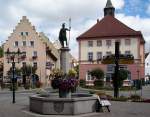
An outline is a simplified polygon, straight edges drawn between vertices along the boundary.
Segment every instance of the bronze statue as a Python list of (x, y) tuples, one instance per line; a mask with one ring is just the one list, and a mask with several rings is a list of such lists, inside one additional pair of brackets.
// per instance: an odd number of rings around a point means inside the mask
[(66, 43), (66, 46), (68, 46), (67, 38), (66, 33), (66, 31), (70, 31), (70, 27), (69, 29), (67, 28), (65, 28), (65, 23), (63, 23), (62, 26), (61, 30), (60, 28), (59, 36), (59, 40), (62, 47), (65, 47), (64, 42)]

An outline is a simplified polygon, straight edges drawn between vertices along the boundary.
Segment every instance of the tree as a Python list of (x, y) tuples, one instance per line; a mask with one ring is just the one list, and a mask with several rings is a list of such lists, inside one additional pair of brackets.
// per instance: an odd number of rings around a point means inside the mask
[(3, 47), (0, 46), (0, 58), (3, 57), (4, 52), (3, 51)]
[(94, 69), (90, 72), (91, 76), (96, 78), (96, 79), (100, 80), (104, 78), (104, 73), (100, 68), (96, 68)]
[(103, 80), (104, 76), (104, 72), (99, 68), (96, 68), (94, 69), (90, 72), (91, 76), (96, 78), (96, 80), (94, 80), (94, 86), (101, 87), (103, 87), (104, 81)]
[(119, 78), (118, 77), (119, 80), (118, 81), (119, 87), (122, 87), (123, 83), (123, 81), (127, 79), (128, 77), (128, 75), (129, 71), (127, 70), (119, 70), (118, 76)]
[(33, 73), (34, 75), (37, 69), (36, 67), (33, 67), (29, 65), (26, 65), (21, 68), (23, 80), (24, 87), (26, 87), (30, 84), (27, 83), (27, 78), (26, 77), (30, 78), (28, 77), (31, 76)]

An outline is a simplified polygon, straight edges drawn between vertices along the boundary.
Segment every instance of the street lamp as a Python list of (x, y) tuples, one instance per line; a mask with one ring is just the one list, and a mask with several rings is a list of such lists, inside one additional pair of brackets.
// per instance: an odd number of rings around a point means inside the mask
[(12, 75), (13, 73), (12, 82), (12, 87), (13, 95), (13, 99), (12, 103), (15, 103), (15, 75), (14, 77), (15, 73), (15, 63), (19, 63), (21, 59), (21, 57), (24, 53), (25, 55), (25, 52), (20, 52), (20, 51), (19, 47), (17, 52), (10, 52), (9, 49), (9, 47), (5, 53), (7, 61), (7, 63), (12, 63)]

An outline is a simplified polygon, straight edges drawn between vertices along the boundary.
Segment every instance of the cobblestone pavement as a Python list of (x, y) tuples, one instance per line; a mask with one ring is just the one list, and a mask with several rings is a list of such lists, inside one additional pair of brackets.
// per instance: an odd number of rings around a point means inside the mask
[[(27, 98), (31, 95), (34, 95), (31, 93), (17, 93), (16, 96), (16, 103), (14, 104), (12, 104), (12, 99), (11, 94), (0, 94), (0, 117), (71, 117), (73, 116), (65, 116), (47, 115), (41, 115), (30, 112), (29, 109), (28, 104), (29, 106), (29, 98)], [(96, 113), (86, 114), (82, 115), (74, 116), (73, 117), (150, 117), (150, 103), (142, 103), (124, 102), (111, 102), (112, 104), (111, 108), (110, 106), (111, 112), (109, 113), (110, 112)]]

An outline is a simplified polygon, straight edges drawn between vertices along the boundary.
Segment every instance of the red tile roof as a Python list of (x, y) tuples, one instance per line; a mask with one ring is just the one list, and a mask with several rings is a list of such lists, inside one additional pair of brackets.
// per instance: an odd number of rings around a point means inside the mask
[(92, 27), (87, 31), (79, 36), (78, 38), (77, 36), (77, 40), (84, 39), (86, 40), (87, 39), (97, 38), (112, 37), (130, 36), (140, 36), (144, 43), (144, 41), (143, 37), (140, 31), (136, 31), (130, 28), (112, 16), (105, 16), (102, 20), (98, 22)]

